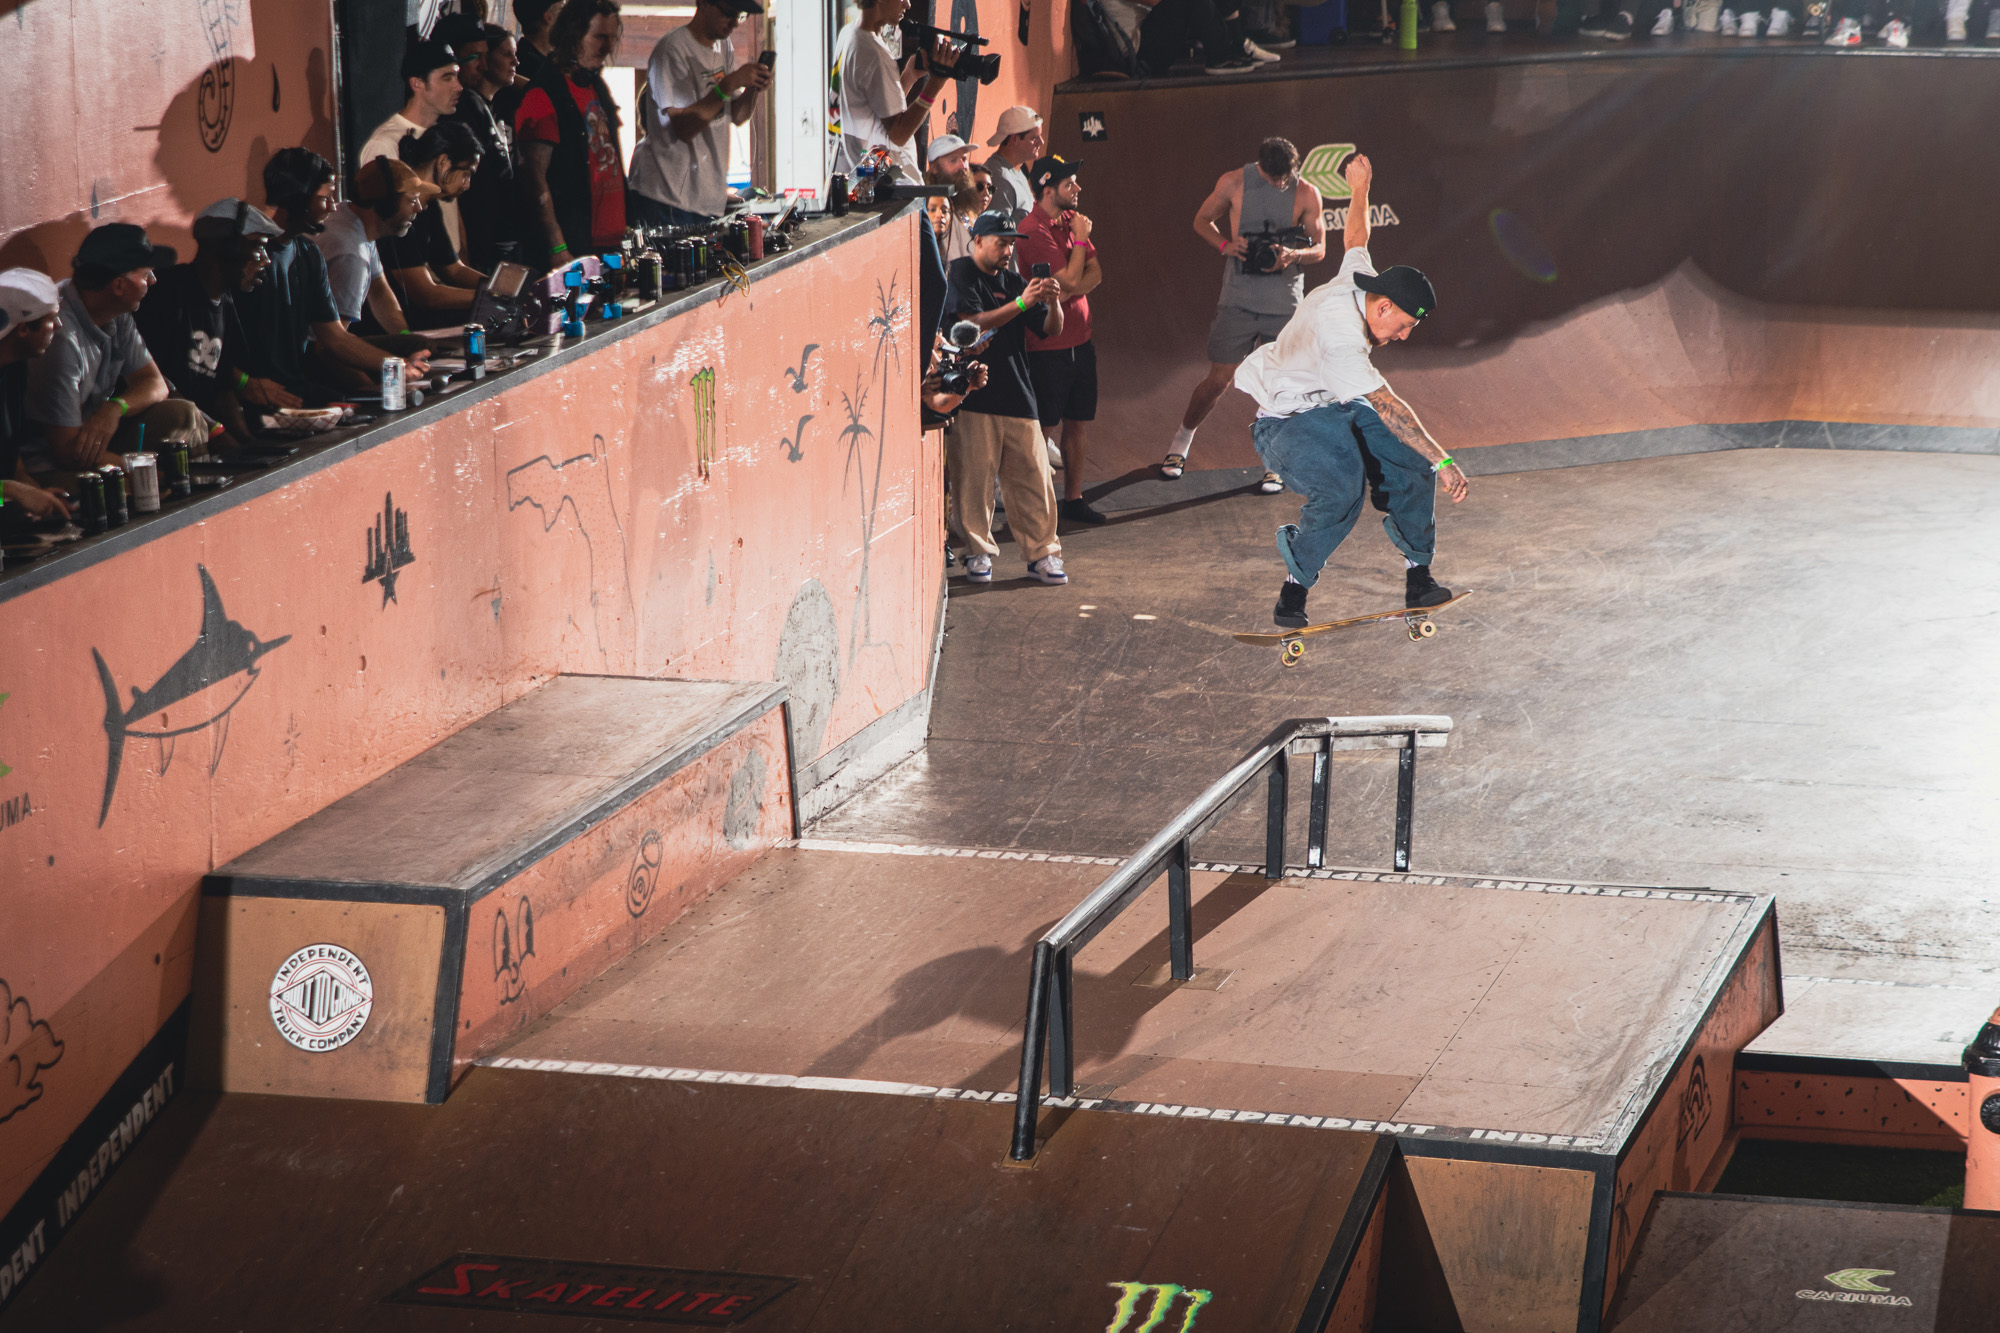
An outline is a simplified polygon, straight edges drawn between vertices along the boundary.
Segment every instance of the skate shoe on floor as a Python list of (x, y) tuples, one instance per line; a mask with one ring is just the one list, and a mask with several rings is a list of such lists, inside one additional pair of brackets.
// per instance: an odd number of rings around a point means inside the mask
[(1946, 29), (1946, 42), (1951, 43), (1963, 43), (1967, 41), (1967, 29), (1965, 20), (1961, 18), (1947, 18)]
[(1508, 28), (1504, 8), (1497, 0), (1488, 0), (1485, 9), (1485, 29), (1488, 34), (1504, 34)]
[(1027, 568), (1028, 575), (1037, 581), (1047, 585), (1062, 585), (1068, 582), (1061, 557), (1052, 554), (1030, 563)]
[(1629, 40), (1633, 34), (1634, 24), (1632, 16), (1623, 12), (1619, 12), (1611, 17), (1602, 30), (1601, 35), (1610, 40)]
[(1435, 32), (1456, 32), (1456, 26), (1449, 4), (1444, 0), (1435, 0), (1432, 6), (1431, 30)]
[(1406, 569), (1406, 607), (1430, 607), (1449, 601), (1452, 597), (1451, 591), (1438, 583), (1432, 576), (1428, 565), (1419, 565)]
[(1892, 20), (1883, 26), (1880, 35), (1883, 44), (1892, 48), (1905, 49), (1909, 46), (1910, 28), (1908, 24), (1900, 20)]
[(1670, 7), (1661, 10), (1657, 16), (1650, 31), (1652, 37), (1658, 38), (1671, 36), (1674, 30), (1674, 10)]
[(1780, 8), (1774, 8), (1770, 13), (1766, 35), (1772, 38), (1788, 37), (1792, 21), (1790, 11)]
[(1305, 610), (1309, 590), (1303, 585), (1287, 580), (1282, 586), (1273, 615), (1273, 622), (1283, 628), (1301, 628), (1309, 623)]
[(1831, 35), (1825, 40), (1824, 45), (1839, 47), (1852, 47), (1862, 45), (1862, 29), (1858, 20), (1849, 17), (1840, 19)]

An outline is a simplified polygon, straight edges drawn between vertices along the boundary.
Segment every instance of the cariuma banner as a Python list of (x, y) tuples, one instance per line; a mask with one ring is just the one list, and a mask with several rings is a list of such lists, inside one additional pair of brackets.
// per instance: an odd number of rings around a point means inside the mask
[[(1342, 174), (1343, 165), (1356, 151), (1356, 144), (1319, 144), (1306, 154), (1299, 168), (1299, 177), (1320, 190), (1324, 206), (1324, 224), (1330, 230), (1345, 229), (1348, 209), (1345, 205), (1335, 206), (1335, 201), (1352, 199), (1352, 190)], [(1398, 225), (1399, 219), (1389, 205), (1378, 200), (1369, 207), (1369, 224), (1375, 228)]]

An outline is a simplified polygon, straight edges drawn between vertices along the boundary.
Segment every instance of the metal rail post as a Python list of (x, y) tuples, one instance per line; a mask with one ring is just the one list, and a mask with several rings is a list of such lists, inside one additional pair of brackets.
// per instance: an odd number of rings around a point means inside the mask
[(1267, 879), (1275, 880), (1283, 878), (1285, 871), (1286, 823), (1288, 802), (1289, 746), (1288, 742), (1272, 759), (1268, 782), (1268, 793), (1265, 874)]
[(1048, 998), (1052, 947), (1044, 941), (1036, 943), (1031, 964), (1031, 983), (1026, 1016), (1020, 1078), (1017, 1095), (1014, 1130), (1010, 1156), (1015, 1161), (1028, 1161), (1035, 1152), (1035, 1131), (1038, 1115), (1043, 1053), (1048, 1023)]
[(1051, 1096), (1068, 1097), (1074, 1093), (1074, 996), (1072, 951), (1064, 946), (1053, 951), (1049, 976), (1051, 990), (1049, 1024), (1050, 1038), (1049, 1089)]
[(1411, 851), (1415, 768), (1419, 733), (1412, 731), (1405, 735), (1405, 746), (1399, 753), (1397, 804), (1395, 822), (1394, 870), (1408, 872), (1411, 862)]
[(1314, 752), (1309, 807), (1309, 834), (1306, 865), (1316, 869), (1323, 866), (1328, 819), (1330, 766), (1332, 736), (1321, 739)]
[(1191, 843), (1183, 839), (1174, 846), (1168, 865), (1168, 901), (1170, 921), (1170, 968), (1172, 978), (1177, 981), (1188, 981), (1192, 976)]

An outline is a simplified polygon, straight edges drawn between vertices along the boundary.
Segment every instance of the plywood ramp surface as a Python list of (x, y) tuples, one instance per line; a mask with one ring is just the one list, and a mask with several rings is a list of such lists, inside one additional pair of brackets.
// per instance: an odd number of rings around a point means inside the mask
[[(1145, 985), (1167, 960), (1163, 893), (1142, 899), (1077, 957), (1078, 1092), (1091, 1097), (1545, 1135), (1582, 1147), (1616, 1146), (1684, 1046), (1769, 905), (1749, 896), (1506, 884), (1451, 876), (1409, 876), (1401, 882), (1296, 878), (1270, 883), (1257, 873), (1196, 874), (1196, 963), (1209, 972), (1192, 987)], [(1099, 863), (793, 849), (775, 852), (502, 1052), (507, 1059), (595, 1062), (873, 1080), (999, 1091), (1015, 1086), (1031, 943), (1109, 872)]]

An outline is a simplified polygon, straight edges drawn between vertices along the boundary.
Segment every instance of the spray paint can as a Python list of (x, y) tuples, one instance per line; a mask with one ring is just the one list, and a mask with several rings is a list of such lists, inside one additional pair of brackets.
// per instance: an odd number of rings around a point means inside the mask
[(405, 363), (401, 358), (391, 357), (382, 359), (380, 371), (382, 405), (386, 412), (403, 411), (406, 406), (405, 383)]

